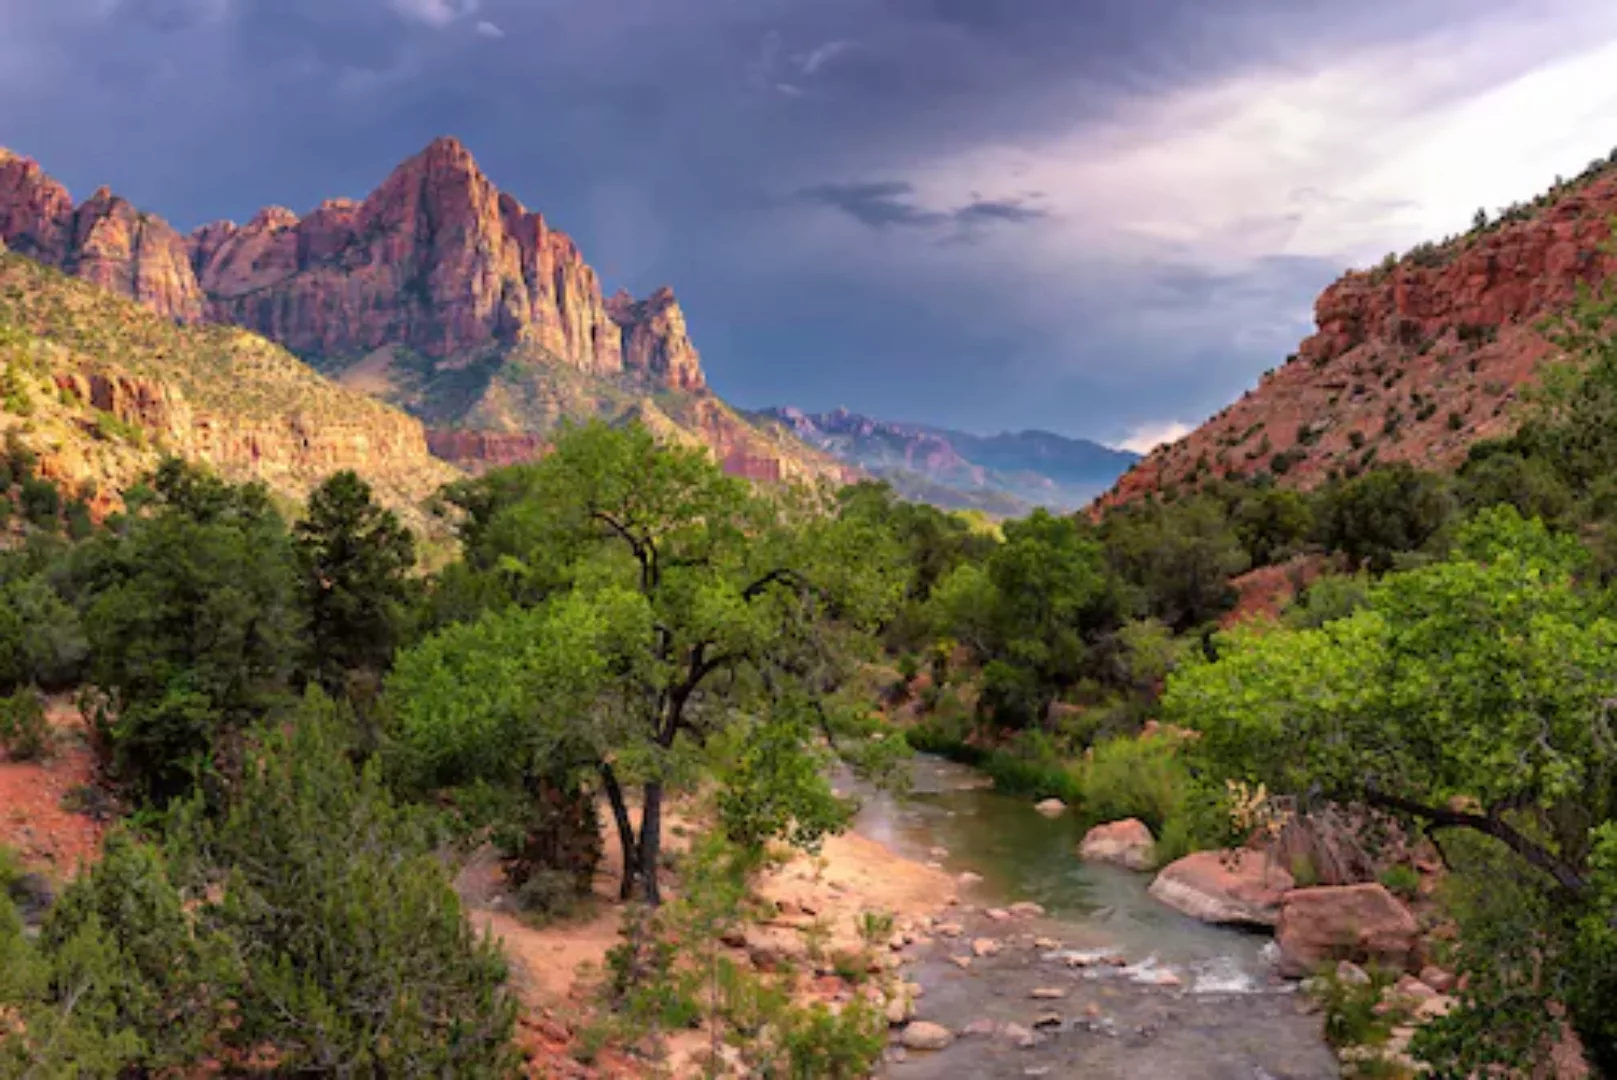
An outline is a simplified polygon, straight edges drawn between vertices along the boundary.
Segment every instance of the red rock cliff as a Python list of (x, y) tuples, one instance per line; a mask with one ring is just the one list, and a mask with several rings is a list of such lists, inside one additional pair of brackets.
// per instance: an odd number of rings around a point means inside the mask
[(621, 329), (625, 369), (646, 373), (655, 381), (674, 389), (692, 391), (704, 388), (705, 382), (698, 354), (688, 335), (683, 313), (671, 288), (663, 286), (642, 302), (637, 302), (623, 290), (607, 301), (607, 311)]
[(1525, 217), (1405, 258), (1390, 269), (1350, 272), (1323, 292), (1314, 306), (1318, 331), (1302, 343), (1297, 354), (1234, 403), (1180, 441), (1159, 448), (1123, 477), (1103, 505), (1167, 488), (1192, 486), (1208, 478), (1269, 473), (1288, 486), (1311, 487), (1335, 472), (1348, 475), (1375, 462), (1405, 461), (1439, 469), (1458, 465), (1473, 442), (1511, 432), (1520, 388), (1534, 379), (1539, 362), (1555, 352), (1538, 328), (1544, 319), (1568, 308), (1581, 286), (1617, 276), (1617, 257), (1605, 250), (1617, 204), (1617, 170), (1608, 169), (1546, 197)]
[(355, 358), (384, 345), (403, 345), (437, 359), (519, 341), (537, 344), (565, 363), (598, 375), (641, 369), (682, 390), (704, 385), (699, 360), (672, 292), (663, 289), (644, 302), (616, 301), (610, 313), (597, 278), (571, 239), (492, 185), (460, 142), (444, 137), (401, 165), (364, 201), (330, 200), (302, 218), (282, 207), (262, 210), (245, 225), (223, 222), (202, 227), (188, 238), (103, 190), (75, 209), (66, 190), (28, 159), (0, 150), (0, 238), (21, 253), (103, 286), (179, 320), (232, 323), (264, 335), (307, 357)]

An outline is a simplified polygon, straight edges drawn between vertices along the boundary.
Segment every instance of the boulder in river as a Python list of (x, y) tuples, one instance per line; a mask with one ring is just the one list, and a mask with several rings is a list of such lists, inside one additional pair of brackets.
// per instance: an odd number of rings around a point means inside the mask
[(1300, 978), (1327, 962), (1345, 959), (1399, 969), (1407, 968), (1416, 960), (1419, 926), (1409, 909), (1378, 882), (1346, 886), (1326, 886), (1291, 890), (1284, 897), (1276, 925), (1276, 940), (1281, 953), (1280, 966), (1283, 975)]
[(1154, 840), (1149, 828), (1137, 819), (1131, 818), (1093, 827), (1084, 837), (1079, 848), (1079, 854), (1084, 860), (1112, 863), (1133, 870), (1149, 870), (1155, 865)]
[(1295, 885), (1292, 875), (1261, 853), (1246, 849), (1196, 852), (1169, 864), (1156, 876), (1149, 889), (1151, 897), (1203, 922), (1222, 924), (1243, 924), (1274, 927), (1278, 921), (1282, 899)]
[(912, 1050), (941, 1050), (953, 1043), (955, 1037), (952, 1032), (938, 1024), (926, 1021), (914, 1021), (904, 1028), (901, 1045)]
[(1036, 811), (1048, 817), (1057, 817), (1066, 810), (1066, 805), (1061, 799), (1051, 797), (1041, 801), (1035, 805)]

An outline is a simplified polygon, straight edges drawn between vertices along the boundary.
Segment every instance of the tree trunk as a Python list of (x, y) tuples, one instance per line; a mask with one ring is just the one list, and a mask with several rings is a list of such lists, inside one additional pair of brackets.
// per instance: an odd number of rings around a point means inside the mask
[(660, 853), (661, 816), (663, 791), (661, 782), (649, 782), (645, 783), (643, 811), (640, 830), (640, 850), (639, 865), (646, 902), (653, 907), (660, 905), (660, 893), (658, 883), (658, 865)]
[(620, 889), (620, 900), (627, 901), (632, 897), (641, 864), (639, 849), (622, 790), (610, 765), (602, 763), (599, 769), (616, 824), (623, 861), (623, 868)]

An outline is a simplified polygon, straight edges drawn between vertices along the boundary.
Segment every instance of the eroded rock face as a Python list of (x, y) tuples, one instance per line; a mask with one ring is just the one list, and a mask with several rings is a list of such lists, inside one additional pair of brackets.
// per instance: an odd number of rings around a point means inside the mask
[(1276, 926), (1276, 941), (1281, 951), (1281, 973), (1294, 977), (1307, 975), (1326, 963), (1344, 960), (1398, 969), (1408, 968), (1416, 962), (1419, 926), (1409, 909), (1379, 883), (1344, 886), (1328, 886), (1291, 890), (1283, 898)]
[(36, 163), (0, 149), (0, 237), (10, 249), (135, 300), (162, 315), (189, 323), (203, 318), (205, 299), (191, 270), (187, 241), (161, 219), (141, 212), (103, 187), (76, 209), (66, 189), (47, 176)]
[(1191, 486), (1206, 478), (1270, 473), (1285, 485), (1308, 488), (1366, 458), (1444, 467), (1461, 462), (1471, 443), (1513, 431), (1512, 409), (1522, 387), (1534, 380), (1539, 361), (1556, 352), (1537, 327), (1543, 319), (1568, 309), (1581, 286), (1617, 276), (1617, 256), (1604, 249), (1617, 208), (1617, 168), (1611, 168), (1584, 184), (1564, 189), (1527, 217), (1383, 269), (1350, 272), (1322, 292), (1315, 305), (1316, 330), (1285, 363), (1265, 375), (1258, 385), (1185, 438), (1154, 451), (1121, 479), (1102, 504), (1130, 501), (1168, 485)]
[(1132, 818), (1096, 826), (1088, 831), (1079, 846), (1079, 854), (1084, 860), (1110, 863), (1138, 871), (1150, 870), (1155, 863), (1154, 839), (1148, 826), (1136, 819)]
[(251, 329), (306, 357), (355, 358), (383, 346), (403, 346), (435, 359), (502, 344), (535, 343), (562, 362), (597, 375), (642, 370), (674, 389), (694, 390), (706, 384), (678, 302), (666, 287), (640, 303), (623, 296), (609, 312), (597, 278), (571, 238), (492, 185), (460, 142), (445, 137), (404, 163), (363, 201), (329, 200), (302, 218), (286, 208), (267, 207), (245, 224), (215, 222), (184, 238), (160, 219), (140, 212), (103, 188), (76, 209), (67, 191), (31, 160), (0, 150), (0, 236), (12, 249), (141, 302), (159, 313), (185, 322), (218, 321)]
[(1275, 926), (1279, 918), (1283, 895), (1293, 889), (1294, 881), (1288, 872), (1258, 852), (1242, 849), (1234, 851), (1206, 851), (1193, 853), (1170, 864), (1157, 875), (1149, 889), (1150, 894), (1163, 903), (1197, 919), (1212, 923)]
[(691, 391), (702, 389), (705, 384), (698, 353), (689, 338), (683, 313), (671, 288), (663, 286), (644, 301), (636, 302), (626, 293), (621, 291), (606, 302), (607, 311), (620, 329), (623, 349), (623, 363), (626, 370), (645, 373), (655, 382), (671, 389)]

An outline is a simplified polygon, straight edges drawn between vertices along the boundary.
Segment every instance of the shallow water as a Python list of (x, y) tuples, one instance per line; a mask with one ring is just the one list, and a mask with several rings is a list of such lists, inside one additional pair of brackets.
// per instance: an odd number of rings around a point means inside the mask
[[(1267, 955), (1273, 949), (1265, 936), (1201, 924), (1155, 902), (1146, 892), (1150, 876), (1079, 861), (1080, 824), (1071, 813), (1047, 819), (1028, 800), (996, 794), (970, 769), (923, 755), (914, 761), (913, 790), (902, 798), (865, 790), (855, 829), (913, 859), (938, 862), (952, 872), (973, 871), (985, 880), (960, 890), (967, 933), (957, 941), (941, 937), (918, 951), (909, 976), (926, 988), (916, 1015), (959, 1032), (974, 1020), (1033, 1027), (1035, 1018), (1051, 1021), (1028, 1047), (994, 1034), (964, 1037), (942, 1052), (911, 1052), (886, 1067), (892, 1077), (980, 1077), (1019, 1076), (1310, 1080), (1338, 1076), (1337, 1064), (1321, 1038), (1318, 1018), (1305, 1014), (1294, 986), (1275, 977)], [(1046, 918), (997, 922), (987, 919), (981, 909), (1031, 899), (1046, 908)], [(998, 955), (974, 959), (966, 970), (950, 962), (974, 936), (993, 936), (1005, 945)], [(1128, 966), (1069, 966), (1066, 953), (1096, 951), (1122, 956)], [(1053, 1002), (1030, 999), (1033, 987), (1059, 988), (1067, 996)], [(1061, 941), (1060, 951), (1035, 946), (1040, 936)], [(1165, 970), (1179, 985), (1154, 985)]]

